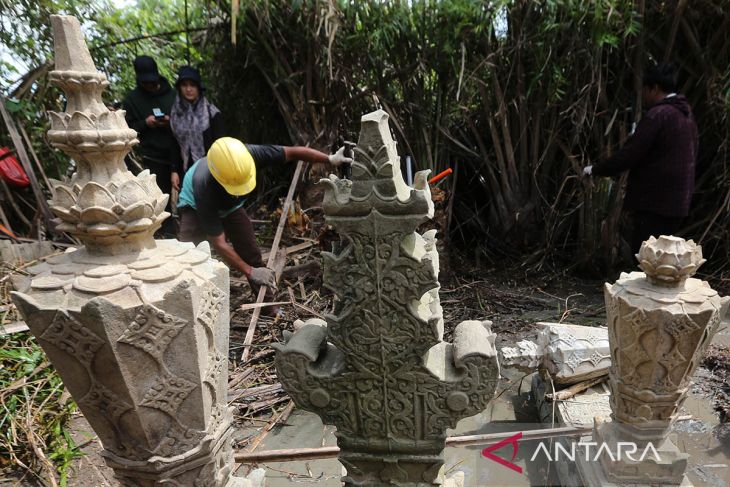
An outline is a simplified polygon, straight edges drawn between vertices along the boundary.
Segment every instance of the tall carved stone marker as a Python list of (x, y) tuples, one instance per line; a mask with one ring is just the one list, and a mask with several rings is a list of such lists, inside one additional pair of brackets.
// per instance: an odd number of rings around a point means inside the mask
[(317, 413), (326, 424), (335, 424), (341, 463), (347, 468), (344, 484), (354, 486), (416, 486), (439, 485), (443, 479), (442, 460), (446, 428), (454, 426), (459, 419), (481, 412), (494, 394), (499, 371), (490, 322), (468, 321), (457, 325), (452, 345), (443, 341), (444, 326), (438, 292), (438, 256), (435, 246), (435, 231), (418, 234), (415, 229), (434, 214), (426, 171), (418, 172), (414, 189), (404, 184), (386, 113), (380, 110), (363, 116), (351, 181), (332, 176), (324, 181), (326, 188), (323, 205), (327, 222), (335, 226), (343, 237), (332, 253), (324, 253), (324, 284), (336, 294), (335, 311), (324, 320), (310, 319), (277, 348), (276, 366), (282, 384), (299, 407)]
[(229, 279), (227, 267), (212, 259), (206, 243), (197, 248), (175, 241), (154, 241), (153, 234), (168, 215), (164, 210), (168, 196), (162, 194), (148, 170), (135, 177), (125, 169), (123, 158), (137, 141), (135, 131), (128, 128), (122, 111), (109, 112), (100, 97), (109, 82), (96, 69), (74, 17), (52, 16), (55, 43), (56, 65), (50, 79), (66, 93), (67, 105), (65, 113), (51, 113), (52, 125), (48, 139), (76, 161), (77, 171), (69, 182), (54, 181), (55, 197), (49, 204), (60, 221), (59, 229), (75, 235), (85, 245), (29, 269), (30, 276), (17, 284), (19, 291), (12, 297), (104, 446), (104, 457), (123, 485), (142, 487), (169, 485), (212, 487), (241, 484), (245, 479), (232, 479), (231, 416), (227, 406), (228, 300)]
[[(611, 393), (612, 422), (597, 421), (593, 441), (607, 444), (615, 457), (624, 442), (624, 453), (633, 444), (639, 448), (634, 458), (644, 457), (644, 461), (636, 461), (625, 455), (613, 462), (608, 455), (602, 455), (600, 464), (581, 462), (580, 469), (588, 486), (624, 484), (677, 485), (686, 482), (684, 475), (688, 456), (677, 448), (669, 434), (690, 386), (692, 376), (730, 303), (730, 297), (721, 298), (706, 282), (691, 277), (703, 262), (701, 247), (678, 237), (662, 236), (644, 242), (637, 257), (644, 272), (623, 273), (617, 283), (605, 285), (605, 293), (612, 364), (609, 370)], [(656, 456), (649, 448), (649, 442), (656, 452)]]

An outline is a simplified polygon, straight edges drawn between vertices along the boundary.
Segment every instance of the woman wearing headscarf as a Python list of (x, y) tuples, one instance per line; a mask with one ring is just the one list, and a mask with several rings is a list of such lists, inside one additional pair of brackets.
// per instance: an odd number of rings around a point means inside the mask
[(179, 69), (176, 83), (177, 95), (170, 114), (170, 126), (177, 142), (177, 146), (172, 155), (172, 170), (171, 181), (173, 188), (179, 191), (181, 182), (186, 171), (198, 160), (204, 157), (215, 140), (226, 135), (222, 115), (219, 109), (207, 100), (204, 94), (205, 89), (202, 83), (199, 72), (191, 66), (184, 66)]

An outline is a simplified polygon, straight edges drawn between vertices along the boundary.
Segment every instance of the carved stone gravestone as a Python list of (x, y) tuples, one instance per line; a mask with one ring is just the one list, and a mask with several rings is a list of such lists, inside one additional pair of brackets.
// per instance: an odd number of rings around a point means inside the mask
[(704, 281), (691, 277), (703, 262), (701, 247), (683, 239), (670, 236), (661, 236), (644, 242), (637, 257), (643, 272), (623, 273), (614, 285), (606, 284), (605, 291), (611, 358), (610, 375), (612, 422), (597, 420), (592, 439), (600, 445), (605, 443), (610, 451), (618, 453), (623, 442), (625, 450), (633, 445), (639, 450), (633, 459), (627, 455), (614, 460), (607, 455), (600, 456), (600, 463), (580, 462), (579, 468), (588, 486), (603, 486), (619, 484), (664, 485), (677, 485), (687, 482), (684, 475), (688, 456), (677, 448), (669, 433), (688, 392), (693, 374), (730, 304), (730, 297), (722, 298)]
[(438, 292), (438, 256), (435, 246), (435, 231), (418, 234), (415, 229), (434, 214), (425, 170), (417, 174), (414, 189), (405, 185), (385, 113), (380, 110), (361, 117), (361, 130), (350, 181), (331, 176), (327, 181), (323, 205), (327, 222), (336, 227), (342, 238), (331, 253), (324, 253), (324, 283), (336, 296), (334, 311), (325, 321), (313, 319), (306, 322), (277, 349), (276, 365), (280, 380), (299, 407), (319, 414), (326, 424), (335, 424), (341, 463), (347, 468), (344, 484), (362, 486), (417, 486), (442, 484), (443, 451), (446, 431), (460, 419), (482, 411), (494, 394), (499, 371), (490, 322), (467, 321), (457, 325), (452, 345), (443, 341), (444, 325)]
[(123, 159), (137, 141), (135, 131), (127, 127), (123, 111), (110, 112), (102, 102), (101, 93), (109, 84), (105, 76), (96, 70), (75, 17), (52, 16), (55, 45), (55, 70), (49, 76), (67, 94), (66, 112), (51, 114), (50, 142), (73, 158), (78, 169), (69, 182), (53, 181), (55, 195), (49, 205), (61, 222), (57, 228), (78, 238), (84, 245), (29, 269), (30, 275), (17, 283), (13, 299), (103, 445), (105, 459), (123, 485), (148, 487), (166, 485), (203, 486), (247, 485), (244, 479), (232, 479), (231, 414), (226, 404), (228, 336), (228, 268), (211, 258), (207, 243), (198, 247), (174, 241), (154, 241), (153, 234), (168, 215), (164, 210), (168, 196), (161, 192), (148, 170), (136, 176), (127, 171)]

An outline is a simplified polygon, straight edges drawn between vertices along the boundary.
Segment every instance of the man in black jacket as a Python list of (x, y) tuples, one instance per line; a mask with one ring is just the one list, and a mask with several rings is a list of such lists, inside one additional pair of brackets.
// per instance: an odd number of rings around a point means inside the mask
[(176, 143), (169, 124), (171, 108), (175, 98), (175, 93), (167, 80), (159, 74), (155, 61), (150, 56), (139, 56), (133, 61), (137, 80), (137, 87), (128, 94), (124, 100), (123, 107), (126, 111), (126, 119), (129, 127), (137, 131), (140, 143), (136, 151), (141, 157), (143, 166), (156, 176), (156, 181), (163, 193), (170, 194), (171, 188), (171, 166), (170, 155)]
[(597, 165), (584, 167), (584, 175), (607, 176), (616, 176), (628, 170), (629, 174), (624, 209), (630, 212), (633, 228), (629, 243), (633, 252), (638, 252), (642, 242), (650, 236), (673, 235), (679, 230), (683, 219), (688, 213), (694, 188), (695, 174), (698, 146), (698, 131), (689, 103), (683, 95), (677, 93), (677, 67), (672, 64), (660, 64), (648, 70), (644, 79), (642, 97), (649, 109), (623, 147), (607, 160)]

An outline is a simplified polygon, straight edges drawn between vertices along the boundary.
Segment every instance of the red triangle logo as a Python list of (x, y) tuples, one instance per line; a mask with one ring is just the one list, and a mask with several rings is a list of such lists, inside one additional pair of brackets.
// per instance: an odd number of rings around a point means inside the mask
[[(523, 470), (521, 467), (512, 463), (516, 457), (519, 447), (518, 441), (522, 438), (522, 431), (512, 436), (490, 446), (482, 450), (481, 454), (486, 458), (488, 458), (522, 475)], [(508, 444), (512, 444), (512, 457), (510, 462), (492, 453), (493, 452)]]

